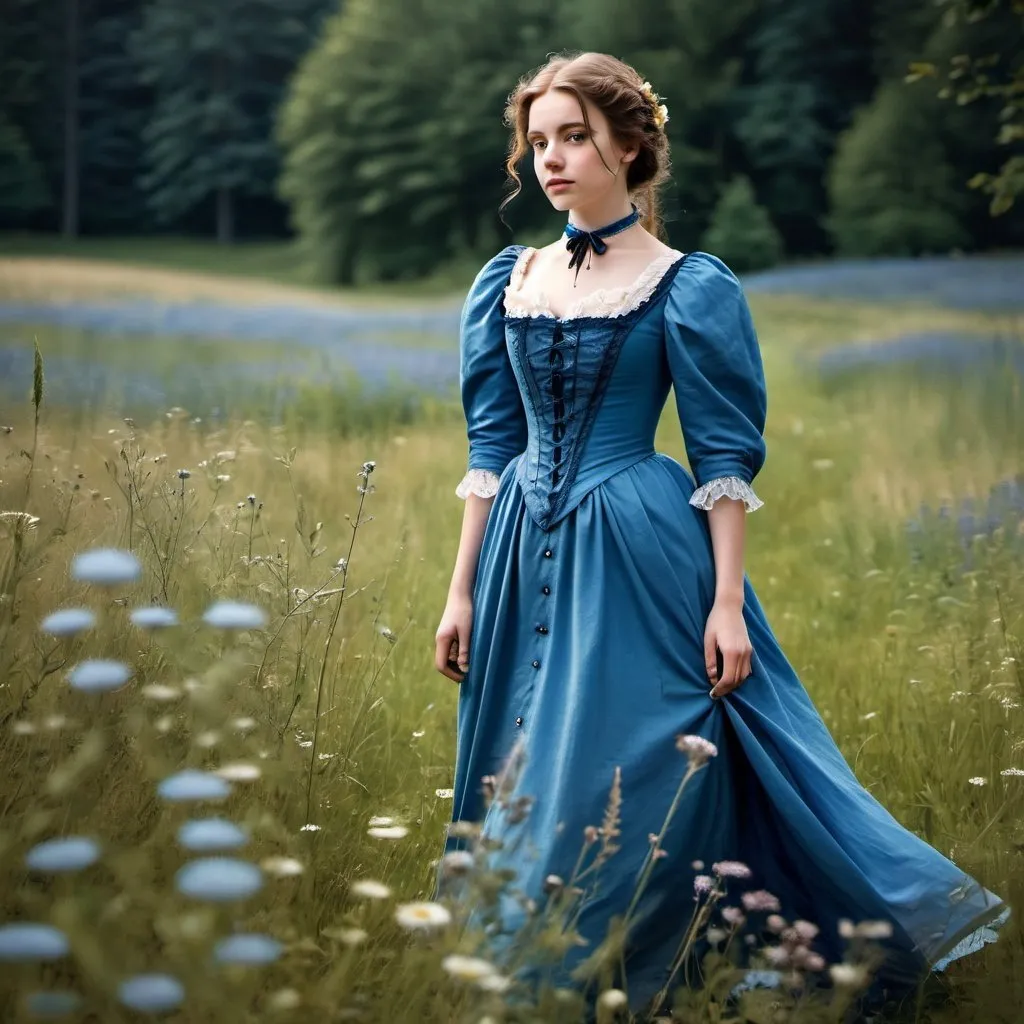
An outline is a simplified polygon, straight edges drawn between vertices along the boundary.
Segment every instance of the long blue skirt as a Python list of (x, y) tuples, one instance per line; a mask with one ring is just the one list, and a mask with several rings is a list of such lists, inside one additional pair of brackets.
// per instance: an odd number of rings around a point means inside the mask
[[(751, 869), (749, 879), (730, 879), (728, 904), (737, 904), (744, 890), (767, 890), (777, 898), (786, 921), (807, 920), (821, 929), (810, 947), (831, 964), (844, 959), (840, 921), (883, 921), (892, 926), (873, 991), (899, 994), (913, 988), (926, 974), (983, 945), (1008, 913), (1004, 903), (901, 824), (857, 781), (776, 639), (751, 584), (746, 579), (744, 617), (754, 652), (750, 677), (725, 699), (712, 700), (704, 667), (703, 636), (714, 595), (714, 561), (706, 513), (688, 505), (695, 481), (677, 461), (656, 452), (602, 483), (550, 531), (541, 530), (527, 513), (512, 463), (503, 475), (488, 521), (475, 588), (471, 665), (460, 694), (454, 820), (484, 822), (484, 833), (505, 843), (492, 864), (516, 870), (516, 888), (542, 906), (548, 876), (571, 877), (589, 825), (601, 827), (617, 768), (622, 783), (618, 851), (602, 866), (598, 888), (585, 899), (576, 924), (588, 945), (571, 948), (560, 969), (563, 982), (603, 939), (612, 920), (630, 905), (637, 877), (688, 766), (675, 737), (694, 733), (716, 744), (719, 753), (688, 783), (665, 838), (628, 942), (625, 980), (632, 1009), (639, 1011), (660, 988), (694, 908), (694, 877), (722, 861), (739, 861)], [(531, 807), (525, 816), (487, 807), (485, 777), (500, 775), (513, 748), (522, 753), (504, 807)], [(519, 900), (507, 900), (502, 923), (505, 936), (517, 933), (530, 916)], [(748, 922), (757, 931), (766, 915), (751, 913)]]

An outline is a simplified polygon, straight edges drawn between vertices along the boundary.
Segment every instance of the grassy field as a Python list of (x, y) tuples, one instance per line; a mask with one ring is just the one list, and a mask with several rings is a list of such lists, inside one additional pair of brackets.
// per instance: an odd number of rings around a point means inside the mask
[[(443, 959), (475, 948), (455, 923), (409, 935), (396, 918), (396, 906), (429, 897), (450, 804), (457, 690), (431, 669), (433, 633), (444, 603), (463, 508), (452, 492), (463, 471), (466, 444), (457, 411), (439, 404), (414, 420), (385, 406), (350, 417), (340, 432), (327, 414), (338, 396), (311, 388), (302, 415), (248, 421), (228, 408), (216, 425), (171, 408), (126, 424), (115, 406), (74, 410), (42, 404), (37, 431), (31, 401), (4, 408), (0, 442), (0, 511), (32, 514), (0, 520), (1, 821), (0, 920), (49, 922), (68, 936), (72, 956), (3, 966), (0, 1011), (5, 1022), (37, 1019), (45, 1007), (31, 993), (81, 993), (67, 1019), (110, 1022), (139, 1019), (117, 1000), (126, 977), (157, 972), (171, 978), (148, 983), (149, 1007), (183, 998), (177, 1021), (340, 1020), (444, 1022), (581, 1020), (572, 1000), (551, 994), (538, 1010), (466, 979), (473, 966)], [(768, 461), (756, 489), (767, 505), (748, 521), (748, 570), (776, 633), (862, 781), (905, 823), (1018, 909), (1024, 905), (1024, 572), (1022, 508), (1009, 483), (1022, 471), (1024, 404), (1019, 377), (999, 365), (931, 375), (890, 366), (822, 381), (798, 358), (850, 340), (883, 339), (913, 330), (993, 328), (982, 315), (763, 298), (755, 302), (769, 381)], [(951, 969), (946, 999), (904, 1009), (901, 1021), (1013, 1023), (1024, 1000), (1024, 936), (1019, 909), (997, 944)], [(196, 900), (182, 895), (180, 825), (210, 813), (240, 824), (250, 837), (238, 857), (262, 867), (262, 889), (243, 901)], [(839, 1021), (844, 1011), (841, 991), (829, 1005), (788, 1005), (752, 996), (732, 1010), (705, 1004), (691, 1021)], [(133, 550), (143, 566), (139, 581), (109, 588), (74, 581), (68, 572), (77, 553), (106, 546)], [(25, 868), (32, 847), (60, 835), (90, 837), (101, 847), (97, 863), (55, 876)], [(158, 783), (183, 768), (219, 771), (233, 781), (226, 800), (198, 807), (161, 798)], [(128, 663), (134, 678), (113, 692), (85, 693), (68, 683), (73, 666), (93, 657)], [(204, 610), (223, 597), (257, 604), (269, 617), (262, 628), (226, 631), (203, 622)], [(237, 965), (217, 941), (235, 931), (272, 936), (265, 966)], [(47, 636), (39, 624), (57, 608), (91, 609), (96, 627), (73, 636)], [(175, 609), (179, 623), (163, 631), (139, 628), (129, 614), (152, 604)], [(678, 425), (666, 414), (658, 448), (683, 458)], [(235, 865), (216, 885), (245, 887), (245, 870)], [(353, 882), (385, 883), (391, 895), (374, 899)]]

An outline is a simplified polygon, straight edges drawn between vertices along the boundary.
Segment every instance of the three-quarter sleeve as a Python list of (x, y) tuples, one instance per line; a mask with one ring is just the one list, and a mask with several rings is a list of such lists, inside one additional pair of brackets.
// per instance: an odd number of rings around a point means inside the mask
[(497, 492), (498, 479), (511, 460), (525, 449), (527, 436), (526, 418), (517, 382), (508, 357), (504, 328), (504, 291), (522, 246), (509, 246), (490, 260), (480, 271), (470, 289), (463, 307), (460, 325), (460, 387), (469, 443), (468, 472), (455, 490), (458, 497), (465, 498), (471, 493), (490, 498)]
[(721, 260), (703, 252), (694, 252), (684, 262), (671, 286), (665, 310), (665, 333), (667, 357), (688, 459), (697, 487), (689, 503), (707, 510), (722, 496), (743, 500), (748, 512), (763, 505), (750, 486), (765, 461), (766, 447), (763, 434), (768, 406), (762, 360), (752, 318), (739, 281)]

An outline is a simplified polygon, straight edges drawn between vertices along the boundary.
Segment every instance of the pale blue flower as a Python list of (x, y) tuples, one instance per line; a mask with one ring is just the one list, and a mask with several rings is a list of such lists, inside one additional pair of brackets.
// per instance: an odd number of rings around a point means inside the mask
[(173, 802), (200, 800), (224, 799), (231, 793), (231, 786), (227, 781), (212, 773), (194, 769), (185, 769), (162, 780), (157, 787), (158, 794), (164, 799)]
[(48, 615), (42, 622), (40, 626), (41, 631), (50, 635), (64, 637), (95, 628), (96, 618), (93, 612), (84, 608), (69, 608), (59, 610)]
[(258, 934), (236, 934), (219, 941), (214, 948), (213, 955), (218, 962), (236, 964), (263, 965), (275, 962), (283, 952), (282, 944), (269, 936)]
[(133, 675), (133, 669), (124, 663), (107, 659), (89, 659), (76, 664), (69, 673), (68, 677), (71, 687), (86, 692), (103, 692), (117, 689), (124, 685)]
[(122, 982), (118, 990), (119, 1001), (128, 1008), (143, 1012), (159, 1013), (173, 1010), (183, 1002), (185, 994), (183, 986), (176, 978), (166, 974), (152, 973), (136, 975)]
[(252, 604), (230, 600), (218, 600), (209, 607), (202, 618), (205, 623), (213, 628), (247, 630), (264, 628), (268, 620), (266, 612), (257, 606)]
[(78, 1010), (82, 1002), (82, 998), (77, 993), (70, 991), (54, 991), (38, 991), (28, 994), (25, 1000), (25, 1007), (32, 1016), (43, 1018), (54, 1018), (66, 1016)]
[(129, 617), (133, 624), (143, 629), (156, 629), (173, 627), (177, 625), (179, 621), (177, 613), (172, 609), (159, 606), (137, 608), (132, 611)]
[(248, 841), (248, 836), (236, 823), (220, 818), (186, 821), (178, 830), (177, 837), (179, 844), (187, 849), (197, 851), (208, 851), (226, 849), (235, 849), (245, 845)]
[(25, 860), (26, 865), (30, 870), (55, 873), (79, 871), (94, 864), (100, 857), (100, 848), (93, 839), (85, 837), (68, 837), (48, 841), (38, 844), (28, 851)]
[(177, 890), (184, 895), (197, 899), (218, 902), (233, 901), (251, 896), (263, 887), (263, 875), (259, 868), (250, 862), (227, 857), (211, 857), (193, 860), (182, 867), (176, 874), (175, 883)]
[(136, 556), (128, 551), (107, 548), (88, 551), (76, 556), (72, 563), (71, 574), (74, 579), (83, 582), (101, 585), (114, 585), (134, 582), (140, 578), (142, 569), (141, 564)]
[(0, 962), (24, 962), (56, 960), (67, 955), (70, 950), (69, 942), (64, 933), (50, 925), (28, 922), (0, 925)]

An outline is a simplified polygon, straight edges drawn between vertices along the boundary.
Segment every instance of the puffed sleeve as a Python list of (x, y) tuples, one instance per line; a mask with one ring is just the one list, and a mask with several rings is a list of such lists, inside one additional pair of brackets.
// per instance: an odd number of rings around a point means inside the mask
[(507, 353), (504, 329), (504, 292), (522, 246), (509, 246), (495, 256), (481, 269), (469, 291), (462, 311), (460, 330), (460, 386), (469, 444), (468, 471), (455, 493), (464, 500), (471, 492), (489, 498), (496, 493), (499, 477), (511, 460), (525, 449), (527, 434), (526, 417), (519, 390)]
[(763, 505), (750, 485), (765, 461), (766, 447), (763, 434), (768, 406), (762, 360), (752, 318), (739, 281), (721, 260), (703, 252), (694, 252), (684, 262), (671, 286), (665, 310), (665, 335), (668, 361), (688, 458), (697, 486), (689, 504), (708, 510), (722, 496), (743, 500), (748, 513)]

